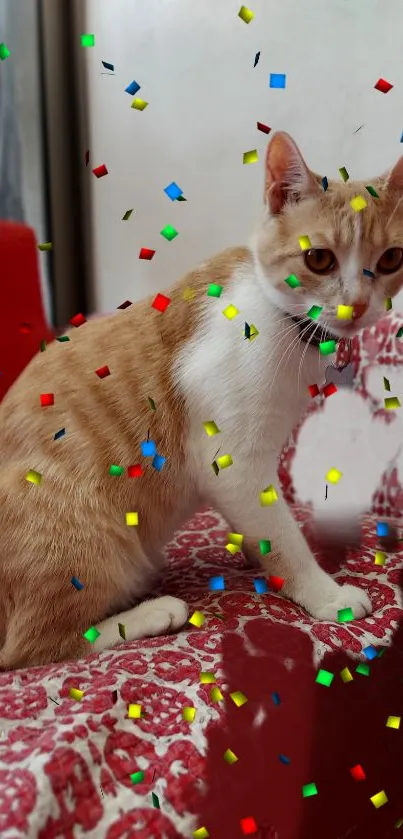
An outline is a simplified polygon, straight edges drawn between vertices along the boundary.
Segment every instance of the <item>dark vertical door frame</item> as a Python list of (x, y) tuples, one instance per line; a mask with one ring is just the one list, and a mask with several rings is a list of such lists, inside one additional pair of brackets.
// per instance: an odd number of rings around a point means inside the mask
[(91, 255), (91, 238), (89, 224), (89, 193), (88, 172), (85, 167), (85, 156), (88, 128), (84, 121), (86, 94), (86, 85), (84, 61), (80, 45), (80, 32), (85, 32), (85, 0), (38, 0), (38, 9), (43, 90), (42, 89), (50, 237), (54, 247), (51, 253), (51, 266), (54, 325), (56, 329), (64, 327), (72, 316), (79, 312), (87, 314), (91, 304), (90, 271)]

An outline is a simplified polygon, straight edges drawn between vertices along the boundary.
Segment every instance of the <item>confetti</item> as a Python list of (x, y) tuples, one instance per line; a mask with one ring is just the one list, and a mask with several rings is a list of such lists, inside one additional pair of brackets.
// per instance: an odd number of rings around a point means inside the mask
[(233, 543), (229, 542), (226, 546), (226, 550), (233, 555), (237, 553), (241, 552), (241, 547)]
[(156, 406), (155, 402), (151, 397), (147, 397), (151, 410), (156, 411)]
[(112, 476), (119, 476), (123, 475), (124, 471), (124, 467), (120, 466), (121, 465), (111, 464), (109, 468), (109, 474)]
[(135, 95), (140, 89), (140, 85), (134, 80), (125, 88), (125, 92), (132, 96), (136, 96)]
[(254, 163), (258, 161), (258, 154), (257, 149), (254, 149), (243, 153), (243, 164), (249, 164)]
[(171, 303), (171, 299), (160, 293), (158, 293), (154, 299), (153, 303), (151, 304), (154, 309), (163, 313)]
[(252, 324), (248, 325), (250, 324), (245, 323), (244, 334), (244, 338), (248, 339), (249, 341), (253, 341), (259, 334), (259, 332), (256, 327)]
[(128, 512), (125, 514), (126, 524), (129, 526), (137, 526), (138, 524), (138, 512)]
[(393, 85), (389, 83), (389, 82), (382, 78), (379, 78), (375, 85), (374, 84), (374, 89), (375, 89), (385, 94), (389, 92), (393, 87)]
[(42, 407), (46, 407), (54, 405), (54, 394), (52, 393), (48, 393), (46, 394), (41, 394), (40, 397), (40, 403)]
[[(122, 216), (122, 221), (126, 221), (129, 220), (134, 210), (134, 208), (133, 208), (126, 211), (125, 212), (123, 218)], [(119, 306), (118, 308), (120, 308)]]
[(63, 428), (56, 432), (53, 438), (54, 442), (55, 441), (59, 439), (65, 435), (67, 429)]
[(278, 496), (276, 491), (272, 484), (267, 487), (267, 488), (262, 491), (259, 495), (261, 506), (269, 506), (273, 504), (278, 500)]
[(346, 168), (344, 167), (340, 167), (338, 171), (343, 181), (346, 182), (349, 180), (349, 175)]
[(396, 338), (400, 338), (403, 337), (403, 326), (401, 326), (398, 331), (396, 335)]
[(89, 163), (90, 154), (89, 150), (86, 150), (85, 155), (85, 166), (87, 167)]
[(78, 578), (74, 576), (72, 576), (71, 581), (72, 585), (79, 591), (83, 589), (84, 588), (84, 584), (80, 582)]
[(379, 808), (388, 802), (388, 799), (386, 794), (384, 790), (383, 790), (369, 798), (371, 799), (370, 800), (377, 809)]
[(270, 73), (269, 80), (269, 87), (277, 89), (284, 89), (286, 86), (286, 74), (278, 73)]
[(385, 388), (389, 393), (391, 389), (389, 380), (385, 377), (383, 377), (384, 390)]
[(238, 759), (239, 759), (231, 749), (227, 749), (224, 753), (223, 757), (225, 761), (231, 765), (232, 764), (238, 761)]
[(139, 255), (139, 259), (142, 259), (150, 261), (152, 260), (154, 255), (155, 255), (155, 250), (144, 247), (143, 246), (140, 250)]
[(377, 652), (373, 645), (370, 645), (365, 648), (363, 648), (363, 653), (366, 657), (368, 660), (372, 660), (377, 657)]
[(124, 624), (118, 623), (118, 629), (120, 637), (124, 640), (126, 640), (126, 629)]
[(323, 309), (323, 307), (321, 306), (313, 305), (309, 310), (307, 313), (307, 317), (308, 317), (313, 320), (318, 320), (319, 317)]
[(315, 682), (324, 686), (330, 687), (332, 683), (334, 678), (334, 674), (321, 668), (318, 672)]
[(220, 285), (217, 285), (217, 283), (210, 283), (210, 284), (207, 290), (207, 297), (221, 297), (222, 289), (223, 291), (224, 286)]
[(377, 192), (373, 186), (372, 185), (368, 185), (367, 184), (366, 189), (371, 196), (375, 198), (379, 198), (379, 196)]
[(328, 187), (328, 180), (326, 176), (325, 175), (322, 179), (322, 186), (324, 191), (327, 191)]
[(110, 371), (109, 367), (106, 365), (102, 367), (95, 370), (96, 375), (101, 379), (103, 379), (110, 375)]
[(241, 548), (243, 543), (243, 534), (232, 533), (228, 533), (228, 538), (230, 543)]
[(74, 688), (70, 688), (69, 691), (69, 695), (70, 697), (79, 701), (83, 698), (84, 694), (84, 692), (78, 689)]
[(290, 763), (290, 759), (284, 755), (279, 755), (279, 760), (285, 765), (289, 765)]
[(367, 207), (367, 202), (362, 196), (358, 195), (356, 196), (350, 200), (350, 205), (355, 212), (359, 212), (363, 210), (363, 209)]
[(302, 787), (302, 794), (304, 798), (306, 797), (310, 797), (318, 794), (318, 792), (315, 782), (310, 782), (312, 783), (307, 784)]
[(320, 392), (319, 388), (317, 384), (313, 384), (313, 385), (308, 386), (308, 389), (312, 398), (314, 398), (320, 394)]
[(210, 697), (213, 702), (217, 702), (225, 700), (224, 699), (223, 695), (220, 690), (217, 686), (216, 686), (212, 688), (210, 693)]
[(327, 398), (337, 392), (337, 386), (333, 383), (329, 383), (323, 388), (322, 392), (326, 399)]
[(1, 44), (0, 42), (0, 60), (3, 61), (7, 59), (10, 55), (11, 53), (7, 46), (3, 41)]
[(203, 423), (203, 427), (206, 433), (209, 437), (217, 434), (221, 432), (220, 431), (217, 425), (214, 421), (207, 421)]
[(338, 610), (337, 617), (339, 623), (341, 623), (354, 620), (354, 616), (353, 612), (351, 608), (343, 608), (345, 609)]
[(337, 484), (340, 480), (342, 476), (342, 474), (340, 471), (333, 467), (328, 472), (326, 476), (326, 480), (331, 483), (333, 484)]
[(140, 719), (141, 717), (142, 709), (142, 705), (140, 704), (134, 703), (136, 704), (129, 704), (128, 709), (128, 717), (132, 719)]
[(42, 475), (38, 472), (34, 470), (30, 470), (26, 475), (25, 478), (27, 481), (36, 485), (40, 485), (42, 481)]
[(386, 723), (386, 727), (392, 728), (396, 730), (400, 729), (401, 717), (395, 716), (388, 716)]
[(152, 793), (152, 803), (155, 808), (160, 809), (159, 799), (157, 795), (153, 792)]
[(308, 250), (311, 248), (311, 244), (309, 236), (305, 235), (303, 236), (298, 237), (298, 241), (301, 249), (303, 251)]
[(392, 308), (393, 307), (392, 298), (388, 297), (390, 298), (385, 298), (384, 305), (386, 311), (390, 311)]
[(213, 461), (213, 462), (211, 465), (212, 468), (216, 476), (218, 476), (219, 472), (219, 468), (216, 462), (217, 461)]
[[(291, 274), (284, 280), (288, 285), (291, 288), (295, 288), (301, 286), (301, 283), (295, 274)], [(301, 246), (301, 241), (300, 244)]]
[(154, 457), (157, 453), (157, 448), (156, 443), (152, 440), (146, 440), (141, 442), (140, 446), (141, 452), (144, 457)]
[(256, 67), (260, 58), (261, 51), (258, 51), (255, 56), (254, 63), (254, 68)]
[(261, 123), (262, 122), (257, 122), (257, 129), (262, 132), (268, 135), (270, 133), (271, 129), (270, 127), (265, 124)]
[(96, 628), (97, 627), (90, 627), (84, 634), (83, 632), (83, 637), (91, 643), (91, 644), (95, 642), (98, 637), (99, 637), (100, 633)]
[(43, 340), (40, 343), (40, 350), (41, 352), (46, 351), (46, 342), (47, 341)]
[(173, 182), (165, 188), (164, 191), (169, 198), (173, 201), (178, 200), (179, 197), (183, 195), (183, 192), (175, 182)]
[(146, 101), (140, 98), (134, 98), (131, 107), (132, 108), (137, 110), (142, 111), (147, 108), (149, 103)]
[(340, 676), (343, 682), (346, 683), (350, 682), (354, 679), (348, 667), (346, 667), (340, 672)]
[(144, 771), (142, 770), (138, 770), (137, 772), (130, 774), (130, 778), (133, 784), (141, 783), (144, 779)]
[(70, 319), (69, 324), (72, 326), (77, 328), (87, 322), (85, 317), (82, 313), (78, 313)]
[(199, 628), (204, 624), (205, 618), (203, 614), (199, 611), (195, 611), (189, 619), (188, 622), (195, 626)]
[(273, 692), (271, 695), (271, 697), (275, 705), (277, 706), (280, 704), (281, 704), (280, 696), (279, 696), (278, 692)]
[(271, 552), (271, 542), (268, 540), (261, 540), (260, 539), (259, 544), (260, 553), (264, 556)]
[(255, 15), (254, 14), (250, 8), (243, 6), (242, 5), (238, 13), (238, 17), (244, 22), (248, 24), (252, 21)]
[(237, 707), (237, 708), (241, 708), (248, 700), (244, 693), (243, 694), (241, 690), (237, 690), (233, 692), (235, 693), (230, 693), (230, 698)]
[(320, 353), (323, 355), (328, 355), (334, 353), (336, 350), (336, 341), (334, 340), (327, 340), (329, 341), (320, 342), (319, 347)]
[(242, 830), (245, 835), (256, 833), (258, 829), (258, 825), (253, 817), (245, 817), (240, 820), (240, 826)]
[(280, 591), (284, 584), (285, 580), (281, 577), (275, 576), (270, 575), (268, 578), (268, 582), (270, 589), (277, 592)]
[(392, 410), (401, 407), (400, 400), (396, 397), (388, 397), (384, 399), (384, 408), (387, 410)]
[(231, 455), (227, 454), (216, 458), (216, 462), (219, 468), (219, 469), (223, 469), (227, 468), (233, 464), (233, 460)]
[(347, 305), (338, 305), (337, 308), (337, 318), (343, 320), (348, 320), (352, 319), (353, 315), (353, 306)]
[(361, 765), (359, 764), (358, 764), (348, 770), (355, 781), (361, 781), (366, 780), (366, 775)]
[(190, 300), (194, 299), (196, 295), (196, 291), (193, 289), (189, 288), (185, 288), (183, 292), (183, 299), (187, 301)]
[(112, 72), (114, 72), (114, 65), (108, 62), (102, 60), (102, 64), (104, 68), (111, 71)]
[(53, 243), (51, 242), (48, 242), (44, 243), (38, 244), (38, 249), (43, 252), (51, 251), (53, 248)]
[(361, 675), (368, 676), (370, 675), (370, 666), (364, 663), (359, 663), (357, 667), (355, 672), (356, 672)]
[(92, 34), (85, 33), (81, 34), (81, 46), (84, 47), (91, 47), (95, 46), (95, 35), (93, 34)]
[(159, 454), (156, 454), (153, 459), (151, 464), (154, 469), (159, 472), (161, 471), (166, 461), (165, 457)]
[(161, 235), (168, 241), (172, 241), (178, 235), (179, 235), (177, 230), (172, 226), (171, 225), (167, 225), (160, 231), (160, 235)]
[(259, 594), (267, 593), (268, 591), (268, 585), (266, 579), (262, 578), (257, 578), (253, 580), (254, 588), (255, 586), (255, 591)]
[(182, 713), (183, 719), (188, 722), (193, 722), (195, 718), (196, 714), (196, 709), (193, 707), (188, 706), (190, 707), (184, 707)]
[(105, 164), (95, 167), (92, 171), (95, 177), (99, 178), (98, 179), (103, 177), (109, 174), (108, 170)]
[(207, 672), (201, 672), (200, 675), (200, 682), (203, 684), (210, 684), (215, 683), (216, 679), (214, 675), (214, 673), (206, 671)]
[(373, 279), (375, 278), (375, 274), (373, 272), (368, 269), (365, 269), (364, 267), (363, 272), (364, 276), (365, 276), (369, 277)]
[(225, 586), (224, 577), (222, 576), (216, 576), (209, 579), (209, 590), (212, 591), (221, 591), (225, 590)]
[(193, 835), (194, 839), (208, 839), (209, 835), (207, 828), (203, 826), (195, 830), (192, 835)]
[(376, 530), (377, 536), (382, 537), (388, 536), (389, 534), (389, 524), (386, 522), (377, 522), (376, 526)]

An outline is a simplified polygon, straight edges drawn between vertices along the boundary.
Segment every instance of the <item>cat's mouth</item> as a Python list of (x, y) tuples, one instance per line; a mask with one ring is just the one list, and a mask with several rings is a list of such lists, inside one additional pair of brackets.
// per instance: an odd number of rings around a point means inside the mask
[(333, 340), (337, 342), (341, 340), (341, 336), (333, 333), (329, 329), (320, 326), (314, 321), (308, 325), (305, 318), (300, 318), (296, 316), (291, 316), (292, 320), (299, 326), (300, 336), (302, 340), (311, 346), (318, 347), (320, 343)]

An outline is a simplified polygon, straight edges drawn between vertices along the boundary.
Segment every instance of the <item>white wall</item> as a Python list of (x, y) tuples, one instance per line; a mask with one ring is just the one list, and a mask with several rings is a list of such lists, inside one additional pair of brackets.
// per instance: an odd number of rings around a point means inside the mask
[[(369, 177), (383, 172), (403, 151), (400, 139), (403, 129), (403, 91), (401, 68), (401, 34), (403, 30), (402, 0), (303, 0), (247, 0), (256, 16), (248, 26), (237, 17), (242, 0), (86, 0), (87, 15), (86, 30), (96, 35), (96, 46), (85, 51), (89, 81), (90, 150), (92, 167), (105, 162), (110, 175), (97, 181), (91, 174), (95, 239), (96, 308), (108, 312), (126, 298), (135, 300), (164, 287), (206, 257), (229, 245), (245, 243), (258, 215), (261, 202), (266, 136), (255, 129), (257, 120), (292, 133), (312, 168), (330, 177), (338, 177), (338, 167), (345, 165), (352, 177)], [(134, 79), (142, 86), (138, 95), (150, 103), (144, 112), (131, 109), (131, 98), (123, 89)], [(171, 203), (162, 190), (173, 179), (183, 190), (188, 202)], [(287, 73), (286, 90), (271, 90), (268, 85), (269, 72)], [(158, 233), (168, 223), (176, 227), (180, 235), (169, 244)], [(379, 76), (396, 85), (386, 96), (373, 89)], [(258, 147), (259, 163), (243, 166), (242, 153)], [(157, 250), (152, 263), (137, 259), (141, 245)], [(115, 63), (115, 77), (102, 76), (101, 59)], [(121, 222), (124, 211), (134, 206), (135, 212), (129, 222)], [(262, 57), (254, 70), (254, 55), (259, 49)]]

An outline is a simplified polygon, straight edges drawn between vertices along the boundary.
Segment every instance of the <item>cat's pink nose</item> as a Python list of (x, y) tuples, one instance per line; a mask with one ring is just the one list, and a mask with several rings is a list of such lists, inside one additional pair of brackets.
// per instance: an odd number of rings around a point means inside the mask
[(362, 317), (364, 315), (368, 308), (368, 303), (359, 301), (353, 304), (353, 320), (358, 319)]

